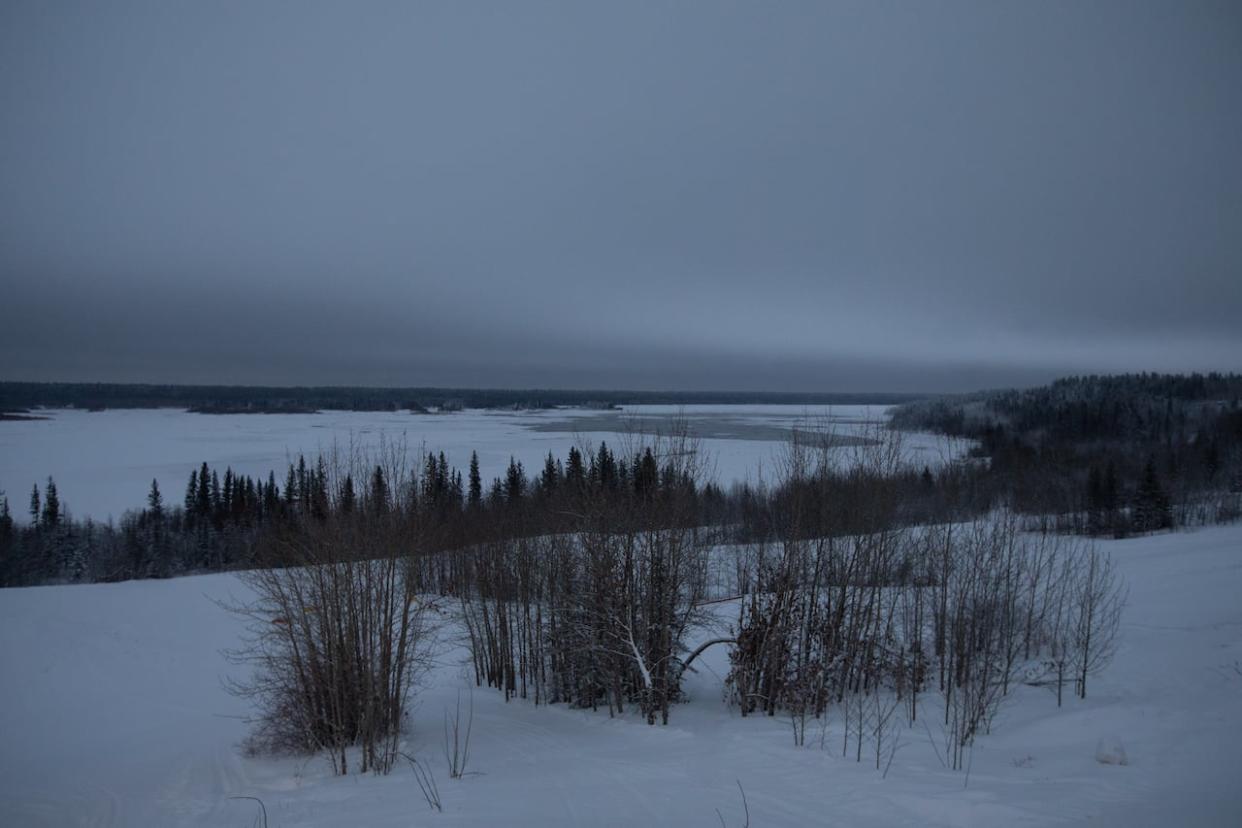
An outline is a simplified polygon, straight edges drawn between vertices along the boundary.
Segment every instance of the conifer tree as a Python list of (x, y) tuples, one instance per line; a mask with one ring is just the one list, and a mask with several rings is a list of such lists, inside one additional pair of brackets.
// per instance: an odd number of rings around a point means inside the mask
[(197, 471), (192, 471), (190, 475), (186, 490), (184, 501), (184, 509), (187, 516), (193, 515), (197, 509), (198, 497), (198, 475)]
[(594, 466), (596, 471), (598, 484), (605, 490), (615, 490), (617, 483), (617, 470), (614, 456), (607, 446), (606, 442), (601, 441)]
[(298, 500), (301, 512), (305, 515), (309, 510), (311, 494), (306, 465), (305, 460), (303, 455), (299, 455), (297, 474), (297, 488)]
[(349, 515), (353, 513), (355, 506), (355, 501), (356, 497), (352, 480), (352, 475), (347, 474), (343, 482), (339, 502), (339, 508), (342, 514)]
[(211, 474), (210, 502), (209, 509), (209, 513), (218, 518), (222, 499), (220, 481), (217, 473), (214, 469)]
[(1110, 460), (1106, 467), (1102, 482), (1102, 504), (1108, 515), (1110, 521), (1118, 506), (1118, 487), (1116, 467), (1114, 462)]
[(472, 451), (469, 469), (469, 479), (468, 502), (471, 507), (477, 507), (481, 505), (482, 499), (482, 488), (478, 457), (476, 451)]
[(506, 472), (505, 487), (505, 499), (511, 504), (520, 501), (524, 495), (526, 486), (525, 474), (521, 463), (517, 461), (511, 456), (510, 463)]
[(45, 490), (42, 517), (42, 522), (45, 527), (51, 528), (56, 526), (60, 520), (60, 505), (57, 490), (53, 478), (49, 476)]
[(263, 496), (264, 502), (264, 512), (266, 516), (273, 516), (278, 512), (280, 495), (275, 479), (273, 470), (269, 470), (269, 476)]
[(578, 491), (583, 487), (586, 481), (586, 472), (581, 452), (575, 447), (571, 446), (568, 456), (565, 473), (566, 482), (571, 489)]
[(157, 519), (163, 518), (163, 503), (157, 480), (153, 478), (148, 496), (148, 508), (152, 515)]
[(7, 542), (12, 536), (14, 532), (14, 522), (10, 512), (9, 502), (7, 497), (0, 493), (0, 542)]
[(207, 463), (203, 462), (200, 468), (197, 489), (197, 496), (196, 511), (198, 515), (205, 518), (210, 516), (212, 510), (211, 487), (211, 477)]
[(556, 460), (550, 450), (545, 460), (545, 465), (540, 480), (540, 487), (542, 495), (546, 497), (550, 497), (555, 493), (559, 479), (559, 474)]
[(423, 500), (427, 506), (432, 507), (436, 506), (440, 499), (441, 486), (440, 469), (439, 464), (435, 455), (428, 453), (425, 462), (425, 467), (422, 477), (422, 494)]
[(659, 469), (651, 448), (647, 446), (640, 459), (635, 462), (633, 481), (635, 493), (642, 499), (647, 499), (654, 497), (659, 479)]
[(1136, 495), (1135, 506), (1135, 515), (1136, 523), (1140, 531), (1152, 531), (1169, 527), (1172, 523), (1169, 500), (1161, 485), (1157, 474), (1153, 457), (1149, 457), (1143, 473), (1143, 477)]
[(378, 464), (372, 473), (370, 493), (370, 507), (377, 514), (387, 513), (389, 497), (388, 486), (382, 469)]
[(1101, 531), (1103, 523), (1103, 487), (1102, 476), (1098, 468), (1094, 465), (1088, 470), (1086, 493), (1088, 520), (1087, 531), (1093, 535)]
[(1216, 438), (1213, 437), (1203, 442), (1204, 446), (1203, 455), (1203, 466), (1205, 470), (1208, 481), (1213, 483), (1220, 468), (1220, 456), (1219, 447)]
[(291, 512), (293, 507), (299, 501), (300, 497), (298, 490), (298, 483), (294, 468), (291, 463), (288, 469), (284, 491), (284, 502)]
[(453, 474), (452, 491), (452, 500), (455, 507), (460, 510), (464, 503), (464, 499), (465, 495), (463, 478), (460, 471), (454, 468)]
[(312, 489), (310, 503), (311, 514), (315, 519), (323, 521), (327, 518), (329, 507), (327, 485), (327, 472), (325, 460), (321, 454), (318, 460), (316, 468), (312, 473)]

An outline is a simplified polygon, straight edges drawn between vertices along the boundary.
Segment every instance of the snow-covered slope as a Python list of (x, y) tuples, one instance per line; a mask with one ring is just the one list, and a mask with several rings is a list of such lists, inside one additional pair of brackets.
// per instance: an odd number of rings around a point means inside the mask
[[(888, 775), (840, 756), (840, 721), (829, 720), (822, 750), (818, 731), (805, 748), (795, 748), (786, 721), (738, 717), (721, 702), (724, 648), (714, 648), (689, 687), (691, 700), (675, 709), (670, 727), (650, 727), (635, 719), (503, 700), (493, 690), (474, 690), (475, 722), (469, 769), (480, 773), (458, 781), (448, 780), (441, 751), (443, 712), (469, 684), (452, 648), (418, 698), (406, 749), (430, 761), (444, 798), (444, 813), (430, 812), (407, 767), (388, 776), (332, 778), (323, 760), (255, 759), (240, 755), (246, 705), (224, 692), (219, 679), (231, 669), (218, 651), (235, 643), (239, 625), (212, 601), (243, 589), (234, 577), (219, 574), (163, 582), (0, 590), (0, 825), (250, 826), (259, 805), (229, 796), (262, 797), (272, 826), (553, 825), (701, 825), (742, 825), (741, 781), (753, 825), (1040, 825), (1062, 822), (1113, 825), (1237, 825), (1242, 815), (1242, 526), (1105, 543), (1131, 587), (1121, 647), (1114, 664), (1093, 684), (1087, 701), (1069, 700), (1061, 711), (1048, 691), (1021, 687), (976, 747), (969, 776), (941, 768), (931, 742), (941, 738), (934, 721), (906, 731)], [(1103, 764), (1095, 758), (1101, 745), (1122, 744), (1129, 764)]]

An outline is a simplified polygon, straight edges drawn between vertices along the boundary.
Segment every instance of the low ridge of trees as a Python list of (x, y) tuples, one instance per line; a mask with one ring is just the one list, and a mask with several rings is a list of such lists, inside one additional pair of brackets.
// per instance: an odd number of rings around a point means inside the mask
[[(752, 403), (836, 405), (860, 404), (889, 405), (914, 399), (917, 395), (888, 393), (854, 394), (803, 392), (667, 392), (552, 389), (473, 389), (425, 387), (414, 388), (212, 386), (91, 383), (41, 383), (0, 381), (0, 414), (44, 407), (72, 407), (94, 411), (123, 408), (183, 408), (206, 414), (243, 413), (304, 413), (322, 410), (387, 411), (409, 410), (420, 414), (432, 409), (455, 412), (465, 407), (526, 410), (566, 406), (605, 408), (623, 404), (709, 404)], [(30, 416), (18, 413), (13, 418)]]
[(1058, 530), (1118, 537), (1178, 526), (1234, 521), (1242, 515), (1242, 374), (1151, 374), (1073, 377), (1034, 389), (990, 392), (909, 403), (893, 409), (892, 423), (895, 428), (933, 431), (978, 441), (971, 455), (980, 459), (979, 483), (1018, 511), (1055, 524)]

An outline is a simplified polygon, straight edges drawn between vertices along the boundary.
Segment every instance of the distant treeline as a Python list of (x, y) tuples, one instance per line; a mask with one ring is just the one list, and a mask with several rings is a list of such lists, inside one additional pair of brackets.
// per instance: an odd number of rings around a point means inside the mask
[[(124, 580), (282, 564), (281, 539), (292, 531), (330, 524), (396, 521), (424, 553), (451, 552), (498, 540), (558, 534), (581, 529), (584, 499), (594, 513), (617, 517), (667, 501), (676, 503), (679, 525), (712, 529), (711, 535), (734, 543), (771, 540), (794, 487), (815, 506), (802, 506), (807, 531), (856, 533), (872, 529), (870, 513), (882, 501), (901, 525), (918, 524), (944, 514), (979, 514), (990, 508), (989, 496), (972, 484), (970, 467), (947, 466), (939, 470), (889, 467), (883, 474), (845, 471), (810, 481), (773, 487), (738, 484), (725, 489), (700, 475), (687, 475), (680, 464), (700, 454), (687, 437), (674, 444), (660, 437), (632, 450), (615, 451), (605, 442), (586, 452), (572, 446), (562, 459), (548, 453), (541, 468), (529, 471), (512, 459), (504, 475), (488, 481), (481, 477), (475, 453), (465, 471), (449, 465), (443, 452), (416, 456), (395, 452), (361, 461), (322, 456), (289, 464), (283, 477), (253, 478), (203, 464), (190, 475), (182, 498), (173, 501), (152, 481), (145, 508), (129, 510), (115, 523), (73, 519), (52, 478), (28, 491), (24, 511), (12, 493), (0, 492), (0, 586)], [(434, 572), (425, 587), (442, 591), (450, 572)], [(833, 445), (827, 434), (818, 446), (825, 452)], [(858, 451), (889, 450), (878, 444)]]
[(137, 384), (48, 383), (0, 382), (0, 411), (22, 411), (39, 407), (72, 407), (97, 410), (112, 408), (183, 408), (204, 413), (300, 413), (326, 410), (380, 411), (473, 408), (503, 408), (534, 409), (561, 406), (607, 407), (628, 404), (720, 404), (891, 405), (919, 398), (912, 394), (881, 393), (865, 394), (750, 392), (704, 392), (595, 390), (426, 388), (206, 386)]
[[(769, 543), (780, 536), (794, 502), (805, 537), (854, 536), (898, 526), (957, 522), (1006, 508), (1024, 517), (1024, 526), (1059, 532), (1116, 536), (1242, 518), (1242, 378), (1236, 375), (1144, 376), (1073, 378), (1035, 389), (937, 399), (901, 406), (892, 417), (895, 427), (936, 431), (977, 441), (966, 458), (930, 468), (898, 462), (900, 433), (877, 431), (847, 456), (855, 459), (839, 469), (825, 459), (814, 475), (793, 474), (773, 485), (721, 487), (701, 475), (685, 475), (678, 463), (699, 451), (684, 433), (615, 451), (604, 443), (584, 453), (574, 446), (561, 459), (549, 454), (540, 470), (512, 462), (504, 475), (489, 482), (480, 478), (476, 458), (465, 471), (449, 466), (443, 453), (409, 456), (394, 450), (376, 458), (301, 457), (282, 474), (254, 479), (202, 465), (190, 476), (183, 498), (169, 503), (153, 482), (145, 507), (125, 513), (117, 524), (72, 520), (51, 479), (27, 493), (0, 492), (0, 586), (125, 579), (282, 564), (283, 537), (343, 521), (351, 525), (396, 521), (406, 542), (416, 538), (420, 554), (452, 553), (495, 542), (580, 532), (586, 517), (603, 515), (608, 526), (622, 526), (634, 510), (669, 500), (680, 528), (704, 529), (719, 543)], [(789, 451), (834, 452), (832, 433), (792, 432)], [(424, 573), (429, 590), (457, 589), (448, 556)]]
[(1128, 375), (1071, 377), (1040, 388), (989, 392), (925, 400), (902, 405), (893, 411), (891, 422), (897, 428), (932, 431), (979, 441), (971, 455), (979, 460), (984, 486), (1020, 512), (1051, 516), (1061, 529), (1113, 535), (1235, 518), (1242, 483), (1242, 375), (1217, 373), (1180, 375), (1146, 373)]

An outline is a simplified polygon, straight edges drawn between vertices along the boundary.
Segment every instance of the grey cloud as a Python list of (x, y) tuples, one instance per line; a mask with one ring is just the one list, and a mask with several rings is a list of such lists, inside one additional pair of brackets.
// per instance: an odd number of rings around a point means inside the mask
[(6, 3), (0, 16), (0, 347), (3, 378), (844, 390), (961, 388), (1037, 381), (1076, 370), (1242, 369), (1242, 106), (1242, 15), (1232, 3), (965, 3), (156, 3)]

